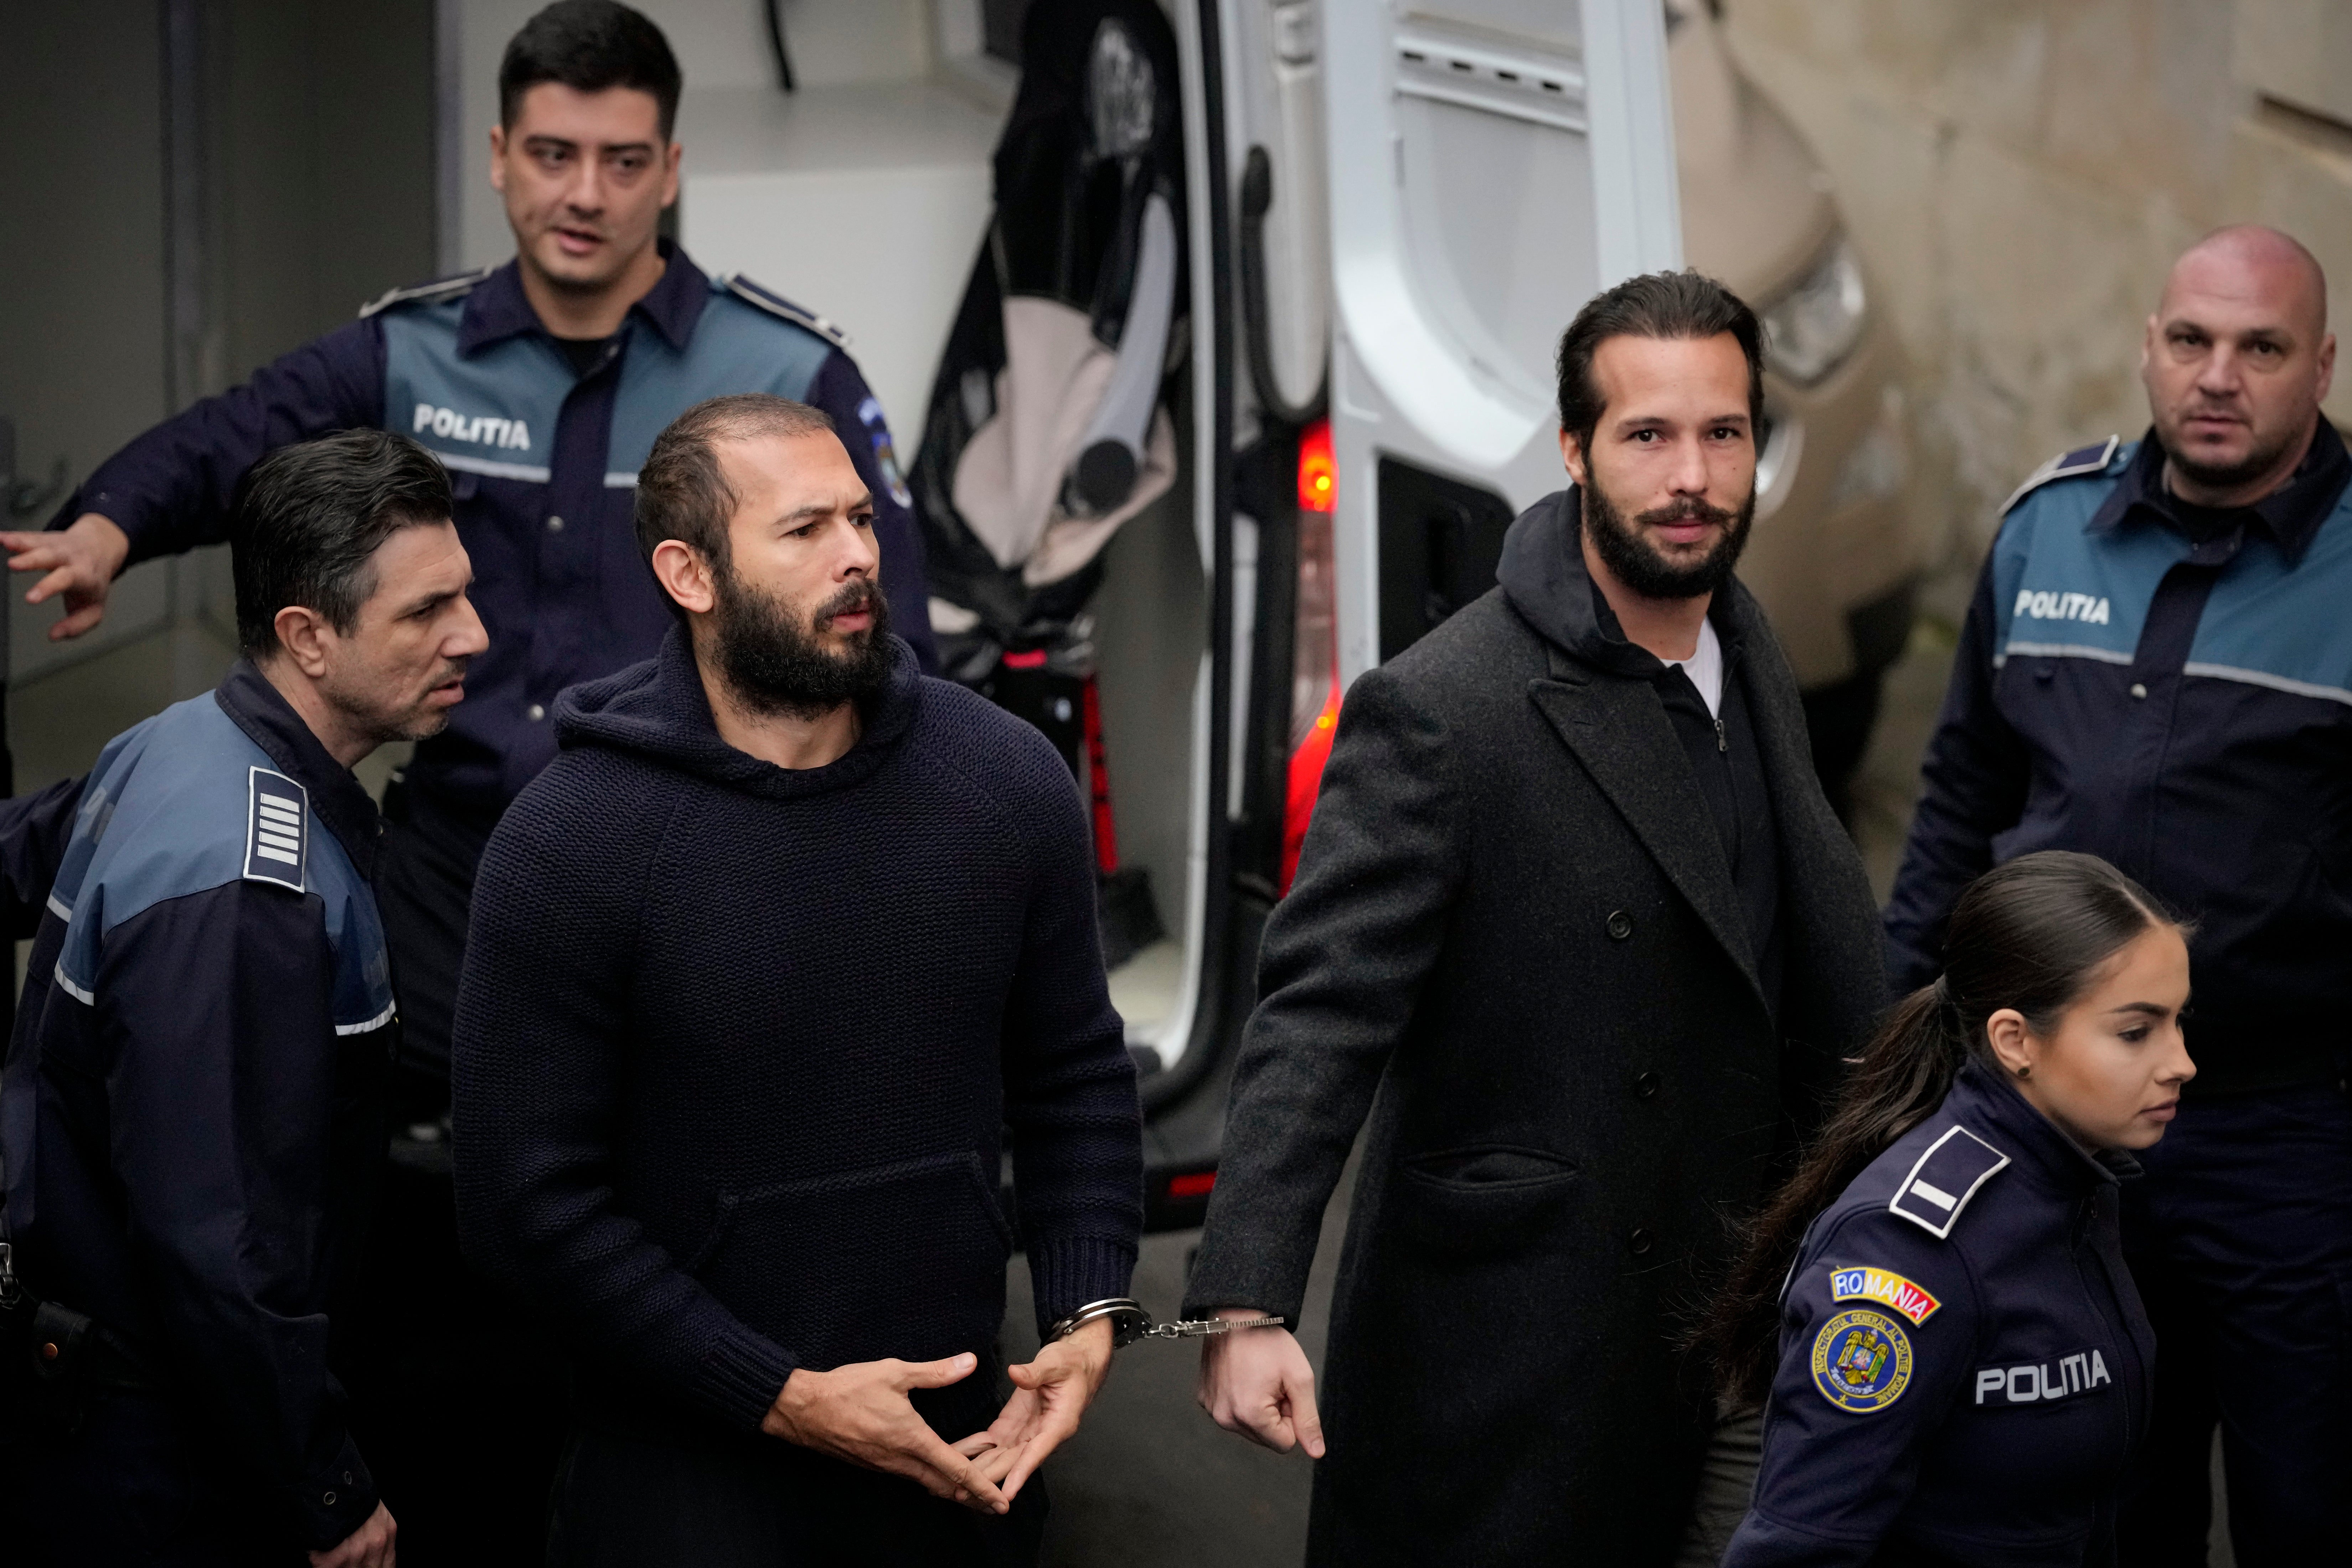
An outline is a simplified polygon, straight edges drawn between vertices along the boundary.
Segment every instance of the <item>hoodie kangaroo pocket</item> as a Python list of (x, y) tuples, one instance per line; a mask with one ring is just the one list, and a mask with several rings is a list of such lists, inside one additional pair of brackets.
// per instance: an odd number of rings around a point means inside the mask
[(733, 1313), (814, 1370), (890, 1357), (921, 1361), (987, 1347), (1002, 1317), (1003, 1277), (1013, 1238), (973, 1152), (964, 1151), (783, 1183), (719, 1190), (713, 1229), (688, 1268)]

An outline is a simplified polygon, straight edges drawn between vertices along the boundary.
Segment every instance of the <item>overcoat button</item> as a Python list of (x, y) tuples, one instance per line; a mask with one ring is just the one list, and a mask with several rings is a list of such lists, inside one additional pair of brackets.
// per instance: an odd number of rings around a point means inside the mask
[(324, 1506), (331, 1506), (336, 1502), (337, 1495), (333, 1490), (323, 1492), (322, 1502)]
[(1645, 1100), (1654, 1098), (1662, 1087), (1662, 1080), (1659, 1074), (1654, 1071), (1645, 1071), (1639, 1074), (1634, 1080), (1633, 1089), (1638, 1097)]
[(1645, 1254), (1651, 1250), (1654, 1243), (1654, 1234), (1646, 1227), (1636, 1227), (1629, 1237), (1630, 1250), (1637, 1256)]
[(1633, 921), (1627, 912), (1621, 910), (1612, 912), (1607, 917), (1606, 929), (1611, 939), (1622, 941), (1630, 937), (1633, 930)]

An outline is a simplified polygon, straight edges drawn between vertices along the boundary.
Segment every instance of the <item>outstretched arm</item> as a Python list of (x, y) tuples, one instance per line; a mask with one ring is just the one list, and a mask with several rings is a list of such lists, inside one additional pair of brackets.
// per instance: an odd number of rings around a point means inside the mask
[(53, 641), (79, 636), (100, 624), (114, 577), (128, 564), (225, 540), (236, 487), (252, 464), (278, 446), (341, 429), (382, 424), (384, 354), (381, 331), (373, 321), (358, 321), (296, 349), (258, 370), (245, 384), (196, 404), (140, 435), (101, 465), (64, 505), (45, 532), (0, 532), (13, 572), (41, 574), (26, 596), (29, 605), (63, 595), (67, 613), (48, 632)]

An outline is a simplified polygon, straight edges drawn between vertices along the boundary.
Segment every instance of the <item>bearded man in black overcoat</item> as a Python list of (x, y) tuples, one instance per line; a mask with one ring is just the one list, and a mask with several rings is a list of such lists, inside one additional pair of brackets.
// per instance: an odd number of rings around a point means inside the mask
[(1309, 1364), (1286, 1329), (1245, 1330), (1206, 1342), (1200, 1397), (1221, 1425), (1281, 1449), (1301, 1442), (1318, 1458), (1308, 1559), (1316, 1564), (1572, 1562), (1588, 1568), (1669, 1563), (1685, 1525), (1712, 1417), (1706, 1373), (1678, 1346), (1750, 1211), (1866, 1037), (1885, 998), (1880, 938), (1864, 872), (1812, 773), (1799, 690), (1756, 601), (1731, 574), (1753, 516), (1762, 377), (1758, 318), (1712, 279), (1662, 272), (1616, 285), (1580, 311), (1560, 343), (1561, 450), (1572, 485), (1520, 515), (1507, 535), (1496, 587), (1349, 690), (1295, 886), (1266, 927), (1256, 1007), (1235, 1076), (1221, 1172), (1184, 1310), (1297, 1319), (1323, 1212), (1359, 1131), (1371, 1118), (1341, 1265), (1319, 1417)]

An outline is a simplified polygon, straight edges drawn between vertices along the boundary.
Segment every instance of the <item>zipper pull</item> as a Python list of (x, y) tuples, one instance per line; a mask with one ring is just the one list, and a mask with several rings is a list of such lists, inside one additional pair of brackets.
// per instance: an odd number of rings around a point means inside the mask
[(1722, 753), (1728, 753), (1727, 739), (1724, 723), (1720, 717), (1716, 717), (1714, 722), (1718, 740), (1718, 751)]

